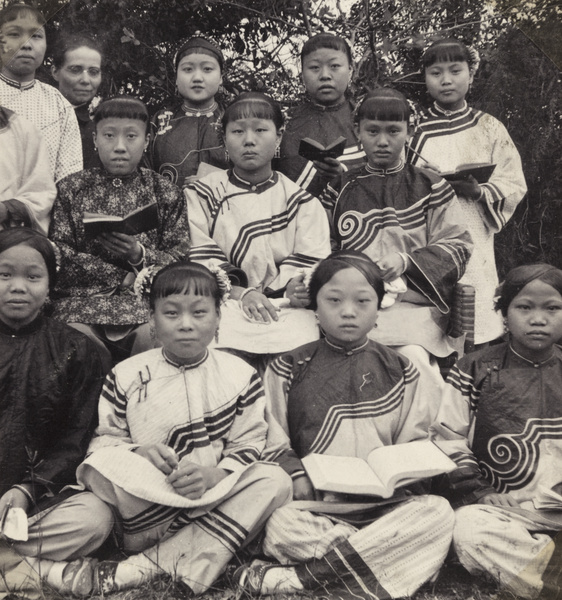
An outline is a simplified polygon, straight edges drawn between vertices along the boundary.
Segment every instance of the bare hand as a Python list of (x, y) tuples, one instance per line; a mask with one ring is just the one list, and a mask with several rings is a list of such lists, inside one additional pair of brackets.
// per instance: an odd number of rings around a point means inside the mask
[(253, 290), (244, 295), (243, 299), (240, 301), (242, 309), (247, 317), (255, 321), (265, 323), (270, 323), (272, 319), (275, 322), (279, 318), (277, 314), (278, 310), (267, 298), (264, 294), (256, 290)]
[(323, 161), (313, 161), (314, 166), (320, 174), (331, 179), (344, 172), (342, 164), (336, 159), (330, 157), (326, 157)]
[(14, 508), (22, 508), (27, 514), (30, 502), (27, 496), (20, 490), (16, 488), (12, 488), (3, 494), (0, 498), (0, 519), (3, 519), (4, 516), (9, 507)]
[(204, 467), (190, 461), (182, 461), (179, 467), (175, 470), (167, 477), (167, 481), (172, 485), (177, 493), (189, 499), (198, 499), (209, 489), (213, 488), (218, 483), (228, 475), (227, 471), (214, 467)]
[(427, 161), (417, 164), (418, 168), (419, 167), (431, 170), (437, 173), (438, 174), (440, 174), (440, 170), (438, 166), (435, 164), (431, 162)]
[(495, 506), (510, 507), (519, 508), (519, 503), (508, 493), (491, 493), (483, 497), (478, 500), (478, 504), (483, 504)]
[(293, 480), (293, 500), (316, 500), (317, 498), (316, 492), (310, 480), (307, 475), (303, 475)]
[(480, 198), (482, 191), (476, 179), (470, 174), (466, 179), (453, 180), (449, 181), (454, 190), (457, 195), (467, 199), (476, 200)]
[(104, 248), (109, 252), (120, 258), (127, 260), (130, 264), (136, 264), (142, 259), (142, 248), (139, 242), (132, 236), (121, 233), (114, 232), (110, 233), (101, 233), (97, 238)]
[(142, 456), (148, 460), (157, 468), (166, 475), (169, 475), (179, 464), (177, 456), (174, 450), (165, 444), (159, 443), (155, 444), (141, 446), (135, 450), (136, 454)]
[(290, 302), (291, 306), (299, 308), (304, 308), (308, 306), (310, 302), (308, 291), (304, 283), (305, 274), (303, 273), (291, 279), (287, 285), (286, 290), (286, 295)]
[(401, 276), (406, 270), (407, 266), (399, 253), (393, 252), (385, 255), (380, 260), (376, 261), (377, 266), (380, 268), (384, 281), (389, 282)]

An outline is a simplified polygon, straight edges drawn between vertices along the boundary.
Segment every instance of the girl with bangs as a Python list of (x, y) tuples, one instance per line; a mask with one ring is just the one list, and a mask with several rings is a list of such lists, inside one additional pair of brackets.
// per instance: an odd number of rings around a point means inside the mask
[[(347, 42), (341, 37), (328, 33), (320, 33), (307, 40), (301, 51), (302, 80), (307, 94), (307, 100), (292, 109), (280, 150), (280, 158), (276, 163), (276, 168), (314, 195), (319, 196), (329, 181), (347, 169), (362, 165), (365, 161), (365, 155), (358, 144), (353, 125), (353, 115), (354, 105), (346, 95), (353, 71), (353, 60), (351, 50)], [(299, 146), (302, 139), (308, 137), (326, 146), (337, 140), (340, 136), (346, 137), (346, 146), (342, 155), (336, 158), (327, 157), (323, 160), (310, 161), (299, 155)]]
[(464, 164), (488, 162), (496, 166), (487, 183), (480, 184), (472, 177), (451, 181), (460, 203), (463, 221), (467, 226), (474, 241), (474, 251), (461, 281), (475, 287), (475, 344), (484, 344), (500, 336), (503, 332), (501, 319), (494, 309), (493, 298), (498, 281), (494, 251), (494, 235), (503, 228), (524, 196), (527, 188), (518, 151), (504, 125), (492, 116), (469, 106), (466, 101), (477, 67), (478, 56), (474, 50), (470, 50), (460, 41), (453, 39), (443, 39), (432, 44), (421, 59), (428, 91), (434, 102), (424, 113), (411, 143), (414, 152), (411, 157), (412, 164), (425, 168), (428, 161), (442, 172), (451, 171)]
[(376, 329), (371, 330), (370, 337), (397, 350), (409, 358), (420, 371), (420, 388), (422, 396), (432, 406), (431, 417), (435, 416), (443, 383), (435, 358), (448, 355), (457, 349), (456, 343), (446, 333), (454, 285), (462, 276), (472, 248), (470, 236), (464, 225), (458, 202), (450, 185), (435, 173), (417, 168), (403, 162), (404, 147), (411, 134), (410, 109), (405, 97), (394, 89), (382, 88), (368, 94), (358, 108), (356, 115), (356, 131), (368, 158), (368, 165), (346, 173), (329, 185), (322, 199), (332, 218), (332, 232), (334, 243), (340, 249), (363, 251), (380, 267), (386, 287), (398, 294), (399, 301), (381, 310)]
[[(95, 113), (95, 144), (103, 167), (88, 169), (68, 177), (59, 183), (57, 197), (53, 209), (50, 236), (60, 253), (60, 274), (53, 297), (55, 316), (87, 334), (98, 345), (108, 364), (153, 346), (145, 325), (148, 319), (147, 309), (134, 293), (134, 283), (139, 272), (153, 265), (163, 266), (186, 256), (189, 248), (189, 231), (184, 200), (180, 189), (153, 171), (138, 167), (149, 140), (148, 132), (149, 120), (147, 108), (140, 100), (126, 96), (109, 99), (101, 103)], [(150, 230), (134, 235), (117, 232), (104, 233), (94, 236), (86, 235), (83, 219), (85, 211), (123, 217), (134, 210), (153, 203), (157, 203), (157, 216)]]
[(218, 342), (219, 346), (253, 354), (268, 354), (286, 351), (318, 338), (319, 332), (312, 313), (303, 309), (308, 303), (308, 296), (303, 283), (303, 271), (330, 253), (328, 220), (320, 202), (283, 175), (273, 170), (271, 162), (281, 141), (283, 118), (280, 108), (272, 99), (262, 93), (242, 93), (226, 110), (222, 120), (225, 147), (234, 166), (232, 170), (212, 173), (188, 185), (185, 191), (192, 237), (191, 259), (209, 266), (223, 266), (228, 272), (233, 285), (232, 298), (225, 304)]
[(261, 379), (253, 368), (237, 356), (209, 347), (219, 328), (221, 306), (230, 288), (226, 274), (218, 268), (213, 272), (196, 263), (178, 261), (160, 270), (149, 288), (150, 323), (162, 345), (117, 364), (106, 379), (99, 406), (99, 426), (89, 448), (90, 455), (77, 471), (78, 482), (114, 508), (122, 527), (122, 547), (130, 556), (122, 562), (83, 560), (66, 564), (66, 588), (71, 587), (75, 595), (90, 597), (136, 587), (164, 573), (176, 579), (188, 598), (202, 593), (214, 583), (238, 549), (258, 534), (270, 514), (290, 499), (291, 480), (277, 465), (257, 463), (266, 441), (265, 400)]

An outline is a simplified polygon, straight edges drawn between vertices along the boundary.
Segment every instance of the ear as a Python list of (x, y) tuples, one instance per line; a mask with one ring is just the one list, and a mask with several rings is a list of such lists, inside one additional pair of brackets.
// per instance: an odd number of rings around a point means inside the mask
[(58, 82), (59, 82), (59, 76), (58, 78), (59, 69), (53, 65), (52, 67), (51, 65), (51, 73), (54, 79)]
[(414, 126), (409, 124), (407, 128), (407, 138), (409, 141), (413, 135), (415, 130)]
[(92, 133), (92, 134), (94, 145), (96, 145), (97, 137), (97, 133), (95, 129), (94, 130)]
[(144, 150), (147, 150), (150, 140), (150, 133), (147, 133), (145, 139)]
[(470, 86), (473, 82), (475, 74), (475, 70), (473, 68), (469, 68), (469, 84)]
[(353, 129), (356, 137), (359, 138), (360, 130), (360, 124), (358, 123), (354, 123), (353, 125)]

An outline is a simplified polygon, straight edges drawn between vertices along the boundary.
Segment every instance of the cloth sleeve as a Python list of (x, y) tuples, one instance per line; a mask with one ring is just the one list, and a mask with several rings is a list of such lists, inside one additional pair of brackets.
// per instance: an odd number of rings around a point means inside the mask
[(267, 426), (265, 418), (265, 402), (263, 385), (258, 373), (254, 371), (247, 385), (239, 394), (236, 404), (236, 415), (228, 433), (222, 457), (217, 466), (228, 471), (238, 471), (259, 459), (266, 444)]
[(495, 492), (494, 488), (486, 481), (481, 472), (476, 458), (472, 452), (470, 440), (475, 417), (474, 402), (480, 393), (475, 384), (474, 365), (462, 360), (461, 366), (455, 365), (451, 371), (447, 380), (441, 404), (435, 421), (430, 428), (430, 438), (457, 463), (458, 468), (450, 473), (442, 475), (435, 479), (435, 491), (448, 498), (454, 507), (474, 503), (486, 495)]
[(296, 218), (296, 230), (293, 250), (291, 254), (281, 261), (279, 268), (279, 274), (271, 288), (284, 289), (290, 280), (301, 273), (302, 269), (313, 267), (320, 260), (330, 255), (330, 237), (328, 220), (324, 209), (317, 199), (303, 192), (299, 192), (299, 203)]
[(91, 442), (88, 449), (89, 454), (101, 448), (122, 445), (131, 445), (131, 448), (138, 447), (138, 444), (133, 445), (133, 443), (128, 426), (126, 414), (128, 399), (127, 395), (120, 385), (114, 369), (106, 377), (101, 394), (99, 398), (98, 413), (98, 418), (99, 422), (94, 437)]
[(58, 194), (54, 204), (49, 236), (56, 246), (57, 250), (57, 258), (60, 268), (57, 287), (63, 290), (74, 286), (76, 282), (84, 281), (93, 288), (98, 287), (102, 289), (117, 285), (121, 282), (132, 269), (126, 267), (123, 261), (112, 261), (109, 254), (104, 257), (86, 251), (85, 241), (79, 233), (78, 225), (82, 215), (76, 208), (77, 199), (71, 180), (66, 180), (58, 184)]
[(38, 498), (46, 492), (51, 495), (60, 491), (64, 486), (75, 482), (75, 471), (78, 465), (83, 459), (96, 425), (98, 400), (103, 379), (103, 369), (98, 353), (89, 340), (85, 337), (74, 343), (71, 350), (62, 354), (58, 360), (59, 364), (54, 364), (53, 369), (59, 369), (66, 379), (65, 385), (66, 405), (65, 424), (59, 428), (60, 434), (50, 447), (41, 454), (41, 459), (22, 482), (32, 487), (34, 497)]
[(266, 394), (266, 418), (268, 425), (267, 443), (263, 453), (263, 459), (270, 462), (276, 462), (294, 479), (304, 474), (304, 469), (301, 462), (296, 453), (292, 448), (289, 431), (287, 409), (288, 395), (290, 387), (292, 360), (291, 356), (282, 356), (275, 359), (266, 370), (264, 377), (264, 383)]
[(55, 181), (58, 182), (70, 174), (83, 170), (83, 165), (82, 144), (79, 126), (74, 109), (68, 102), (64, 101), (65, 105), (61, 108), (60, 121), (60, 127), (61, 135), (55, 162)]
[(444, 179), (436, 178), (431, 187), (431, 198), (427, 208), (426, 226), (427, 232), (427, 245), (408, 254), (411, 262), (405, 274), (409, 283), (432, 302), (444, 314), (448, 313), (452, 300), (454, 285), (463, 275), (472, 251), (473, 245), (469, 231), (464, 224), (460, 206), (451, 186)]

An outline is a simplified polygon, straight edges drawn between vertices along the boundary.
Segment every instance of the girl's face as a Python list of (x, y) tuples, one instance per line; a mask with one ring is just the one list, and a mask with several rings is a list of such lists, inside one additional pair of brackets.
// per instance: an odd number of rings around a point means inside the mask
[(410, 137), (410, 133), (407, 121), (383, 121), (367, 119), (362, 119), (356, 128), (356, 132), (367, 156), (370, 167), (387, 169), (397, 166), (400, 162), (405, 144)]
[(465, 97), (473, 80), (473, 75), (466, 61), (453, 62), (448, 61), (444, 62), (437, 62), (425, 69), (425, 78), (428, 91), (432, 98), (436, 101), (438, 105), (447, 110), (457, 110), (462, 108)]
[(351, 348), (359, 346), (367, 340), (367, 334), (375, 325), (378, 312), (378, 296), (363, 274), (357, 269), (351, 267), (338, 271), (319, 291), (317, 297), (317, 313), (320, 325), (328, 340), (335, 345), (347, 348)]
[(281, 141), (281, 134), (277, 129), (273, 120), (258, 118), (246, 118), (228, 122), (225, 129), (225, 147), (234, 165), (234, 170), (238, 176), (252, 183), (258, 183), (267, 179), (272, 172), (271, 162)]
[(535, 280), (528, 283), (510, 303), (507, 310), (507, 323), (510, 333), (512, 346), (519, 354), (532, 361), (540, 361), (549, 357), (554, 343), (562, 338), (562, 295), (550, 285), (539, 280)]
[(100, 159), (106, 169), (110, 174), (123, 176), (132, 173), (137, 167), (148, 144), (149, 137), (146, 131), (146, 124), (138, 119), (112, 117), (103, 119), (97, 123), (94, 135), (94, 141), (98, 151)]
[(192, 108), (203, 108), (211, 104), (222, 82), (222, 78), (220, 66), (218, 60), (206, 54), (202, 54), (193, 53), (185, 56), (181, 59), (178, 65), (176, 83), (179, 93), (184, 99), (187, 105)]
[(307, 92), (316, 103), (327, 106), (337, 104), (343, 100), (352, 72), (347, 56), (343, 51), (326, 48), (320, 48), (305, 56), (302, 62), (302, 77)]
[(59, 85), (59, 90), (68, 101), (75, 106), (89, 102), (93, 99), (101, 83), (102, 76), (101, 65), (102, 58), (99, 52), (86, 46), (66, 51), (63, 65), (59, 68), (53, 67), (52, 72), (53, 76)]
[(0, 33), (2, 52), (1, 56), (2, 72), (8, 77), (21, 83), (33, 80), (37, 68), (42, 64), (46, 50), (46, 37), (44, 28), (31, 13), (23, 12), (16, 19), (3, 24), (0, 29)]
[(219, 326), (220, 317), (216, 307), (214, 298), (209, 296), (197, 295), (190, 292), (185, 294), (174, 294), (156, 300), (154, 309), (151, 313), (150, 319), (155, 329), (156, 336), (163, 346), (168, 357), (175, 362), (182, 364), (191, 364), (197, 362), (203, 357)]
[(49, 279), (47, 267), (43, 257), (38, 251), (24, 244), (20, 244), (3, 251), (0, 255), (0, 320), (12, 328), (17, 329), (32, 322), (38, 315), (47, 298), (49, 287)]

